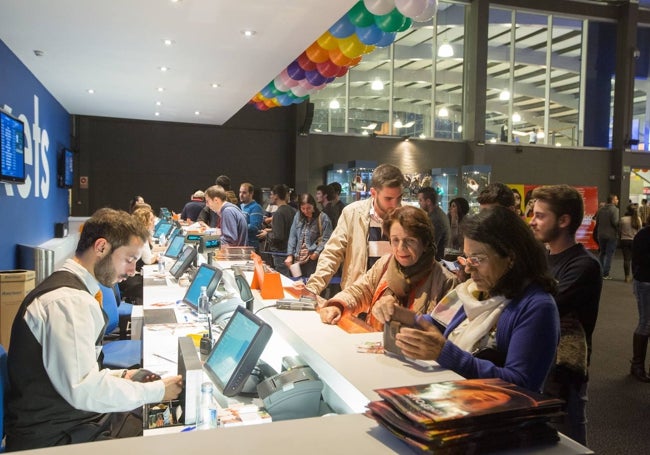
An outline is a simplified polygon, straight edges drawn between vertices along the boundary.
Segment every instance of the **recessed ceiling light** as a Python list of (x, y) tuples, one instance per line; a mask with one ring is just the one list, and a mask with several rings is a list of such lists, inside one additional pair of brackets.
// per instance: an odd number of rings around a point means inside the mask
[(160, 101), (156, 101), (156, 106), (161, 106), (162, 104), (162, 102)]
[(213, 88), (219, 88), (221, 85), (217, 83), (212, 83), (211, 86)]
[(162, 72), (166, 72), (170, 69), (169, 68), (165, 66), (163, 66), (159, 67), (160, 71)]
[(157, 90), (159, 92), (163, 92), (165, 89), (162, 87), (158, 87)]
[(160, 116), (160, 113), (159, 112), (155, 112), (154, 115), (156, 116)]
[(198, 111), (196, 111), (193, 113), (197, 116), (200, 115), (200, 111), (196, 110)]
[(172, 46), (170, 45), (174, 44), (174, 41), (170, 39), (164, 39), (163, 41), (164, 45), (168, 46)]
[(253, 37), (256, 33), (256, 31), (252, 30), (243, 30), (241, 33), (246, 37), (248, 38)]
[(92, 89), (87, 89), (87, 93), (92, 94), (96, 93), (95, 92), (94, 89), (90, 88)]

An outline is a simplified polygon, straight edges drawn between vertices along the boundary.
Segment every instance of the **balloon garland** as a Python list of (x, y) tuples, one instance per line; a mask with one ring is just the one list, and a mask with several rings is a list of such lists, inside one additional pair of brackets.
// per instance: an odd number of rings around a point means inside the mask
[(250, 100), (258, 109), (263, 111), (276, 107), (301, 103), (312, 94), (322, 89), (336, 78), (344, 76), (349, 69), (359, 64), (363, 56), (378, 48), (389, 46), (395, 39), (397, 33), (409, 29), (413, 22), (426, 22), (434, 16), (437, 10), (437, 0), (360, 0), (345, 14)]

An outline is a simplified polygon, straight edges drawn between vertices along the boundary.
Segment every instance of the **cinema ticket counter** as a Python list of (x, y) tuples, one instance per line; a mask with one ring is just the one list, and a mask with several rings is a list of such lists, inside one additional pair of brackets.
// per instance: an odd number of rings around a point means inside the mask
[[(111, 454), (125, 452), (202, 454), (214, 450), (223, 453), (255, 453), (274, 454), (301, 453), (412, 453), (411, 449), (371, 419), (362, 414), (368, 401), (380, 399), (373, 389), (458, 379), (457, 374), (439, 367), (434, 363), (412, 365), (386, 355), (361, 352), (366, 343), (381, 341), (381, 333), (347, 333), (339, 327), (321, 323), (317, 313), (312, 311), (294, 311), (263, 307), (276, 304), (276, 300), (263, 300), (255, 290), (255, 313), (273, 328), (273, 337), (261, 359), (276, 362), (274, 358), (286, 355), (298, 355), (316, 372), (323, 383), (323, 399), (337, 415), (274, 422), (266, 424), (201, 431), (181, 432), (182, 427), (174, 427), (150, 437), (136, 438), (93, 443), (92, 448), (84, 444), (43, 450), (51, 454), (86, 454), (89, 449), (96, 454)], [(143, 327), (144, 365), (154, 371), (168, 371), (174, 366), (171, 358), (167, 360), (153, 355), (160, 352), (162, 340)], [(164, 289), (144, 289), (144, 310), (165, 302), (174, 302), (182, 297), (183, 287), (171, 285)], [(559, 444), (546, 447), (537, 447), (512, 453), (575, 454), (593, 452), (563, 436)], [(179, 309), (179, 321), (183, 321), (183, 310)], [(161, 349), (172, 349), (173, 342)], [(183, 336), (181, 327), (175, 335)]]

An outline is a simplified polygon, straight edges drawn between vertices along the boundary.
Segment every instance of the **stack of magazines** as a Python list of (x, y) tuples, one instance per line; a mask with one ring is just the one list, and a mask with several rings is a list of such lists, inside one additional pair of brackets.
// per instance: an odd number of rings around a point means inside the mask
[(551, 419), (560, 415), (563, 401), (532, 392), (499, 379), (490, 378), (452, 381), (421, 385), (381, 389), (375, 390), (383, 400), (369, 403), (367, 414), (409, 445), (426, 453), (451, 454), (483, 453), (498, 450), (536, 446), (556, 443), (559, 439), (557, 432), (548, 423)]

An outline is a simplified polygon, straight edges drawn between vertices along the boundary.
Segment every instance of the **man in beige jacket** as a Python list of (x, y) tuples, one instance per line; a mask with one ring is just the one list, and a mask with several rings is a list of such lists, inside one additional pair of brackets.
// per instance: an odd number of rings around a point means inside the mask
[(324, 290), (337, 270), (342, 266), (341, 288), (344, 289), (367, 271), (383, 254), (391, 252), (387, 236), (381, 232), (381, 226), (387, 213), (401, 204), (401, 201), (405, 179), (400, 169), (390, 164), (381, 164), (375, 170), (371, 179), (370, 198), (349, 204), (343, 209), (336, 228), (320, 256), (316, 270), (309, 279), (305, 287), (310, 291), (318, 295)]

